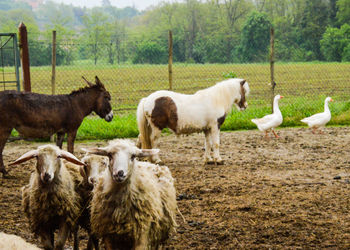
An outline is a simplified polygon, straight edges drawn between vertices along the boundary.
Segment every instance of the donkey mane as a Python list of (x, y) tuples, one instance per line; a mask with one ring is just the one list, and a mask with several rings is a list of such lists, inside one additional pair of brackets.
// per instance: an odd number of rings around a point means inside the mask
[(101, 89), (105, 89), (104, 86), (100, 85), (99, 85), (95, 84), (97, 85), (83, 87), (78, 89), (79, 90), (74, 90), (68, 95), (76, 95), (78, 94), (87, 92), (88, 90), (95, 89), (97, 90), (103, 88)]

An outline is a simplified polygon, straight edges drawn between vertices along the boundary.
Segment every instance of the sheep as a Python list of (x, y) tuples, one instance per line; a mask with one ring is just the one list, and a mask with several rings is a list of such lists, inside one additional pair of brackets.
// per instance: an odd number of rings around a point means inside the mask
[[(100, 249), (99, 248), (99, 243), (97, 237), (91, 233), (90, 218), (90, 204), (92, 196), (92, 191), (93, 187), (97, 180), (100, 173), (107, 167), (108, 163), (108, 158), (103, 156), (93, 155), (86, 154), (81, 160), (85, 165), (79, 167), (79, 175), (77, 175), (77, 168), (72, 164), (66, 163), (67, 170), (71, 172), (76, 187), (76, 191), (79, 195), (80, 199), (81, 212), (78, 221), (78, 226), (86, 230), (89, 236), (89, 239), (87, 245), (87, 249), (93, 249), (93, 245), (96, 250)], [(78, 249), (79, 244), (78, 233), (78, 228), (75, 229), (74, 236), (74, 248)]]
[(101, 238), (107, 250), (112, 249), (156, 249), (162, 246), (168, 238), (171, 231), (175, 231), (177, 225), (175, 220), (177, 208), (176, 197), (176, 193), (174, 185), (174, 181), (169, 170), (166, 166), (161, 166), (146, 162), (139, 162), (135, 157), (145, 157), (152, 156), (158, 153), (160, 149), (140, 149), (136, 147), (134, 143), (128, 140), (116, 139), (118, 140), (111, 141), (107, 147), (90, 149), (87, 152), (94, 154), (108, 156), (109, 160), (108, 168), (102, 173), (93, 191), (93, 197), (91, 203), (91, 223), (92, 231)]
[(31, 250), (39, 250), (39, 248), (34, 245), (27, 242), (22, 238), (16, 235), (11, 234), (7, 234), (3, 232), (0, 232), (0, 249), (15, 250), (24, 250), (22, 249)]
[[(33, 158), (37, 159), (36, 169), (31, 175), (29, 184), (22, 188), (22, 204), (25, 213), (28, 218), (31, 229), (35, 235), (40, 237), (45, 250), (46, 249), (63, 249), (67, 238), (72, 230), (74, 229), (80, 212), (80, 199), (75, 190), (75, 185), (72, 177), (61, 158), (78, 165), (85, 165), (71, 153), (64, 151), (53, 145), (43, 145), (34, 150), (27, 152), (10, 165), (20, 164)], [(58, 239), (54, 245), (54, 232), (58, 228)]]

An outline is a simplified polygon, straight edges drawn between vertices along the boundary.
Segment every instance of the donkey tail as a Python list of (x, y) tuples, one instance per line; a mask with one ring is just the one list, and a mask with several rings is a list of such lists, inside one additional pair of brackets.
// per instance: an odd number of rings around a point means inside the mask
[(139, 133), (137, 144), (139, 148), (147, 149), (151, 149), (152, 148), (150, 136), (151, 136), (152, 129), (146, 117), (144, 110), (144, 104), (146, 100), (146, 98), (142, 98), (138, 105), (137, 110), (137, 121), (138, 125)]

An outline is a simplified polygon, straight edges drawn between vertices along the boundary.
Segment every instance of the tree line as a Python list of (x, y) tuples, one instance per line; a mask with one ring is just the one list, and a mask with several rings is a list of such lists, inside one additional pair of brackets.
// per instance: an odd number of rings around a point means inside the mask
[(167, 63), (168, 29), (173, 31), (173, 52), (174, 62), (199, 63), (254, 63), (267, 61), (269, 54), (270, 28), (275, 28), (275, 56), (278, 61), (350, 61), (350, 0), (186, 0), (182, 2), (165, 2), (141, 12), (131, 6), (121, 9), (110, 5), (109, 0), (102, 0), (102, 7), (82, 8), (47, 1), (34, 11), (24, 3), (7, 0), (0, 0), (0, 32), (17, 32), (18, 23), (22, 21), (27, 25), (29, 34), (31, 65), (49, 65), (51, 61), (51, 30), (57, 30), (57, 65), (68, 65), (81, 60), (91, 60), (94, 64), (101, 63), (117, 64), (124, 63), (147, 63), (156, 64)]

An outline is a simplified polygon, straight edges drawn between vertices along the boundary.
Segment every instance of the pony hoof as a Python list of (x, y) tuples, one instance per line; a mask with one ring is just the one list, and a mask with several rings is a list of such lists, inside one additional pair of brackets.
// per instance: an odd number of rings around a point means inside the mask
[(216, 161), (216, 164), (219, 165), (224, 165), (224, 160), (220, 160)]

